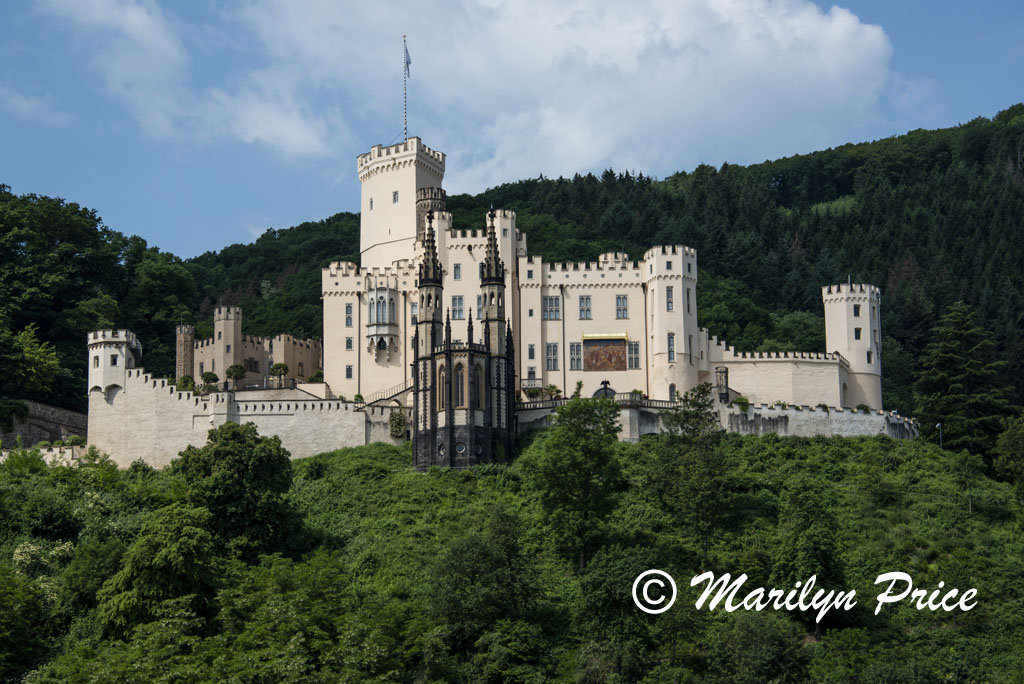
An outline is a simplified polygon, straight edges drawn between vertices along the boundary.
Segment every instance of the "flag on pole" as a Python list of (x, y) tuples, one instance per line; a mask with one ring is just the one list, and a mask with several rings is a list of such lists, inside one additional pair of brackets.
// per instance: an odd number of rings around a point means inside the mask
[(407, 47), (403, 40), (404, 51), (405, 73), (406, 77), (410, 77), (410, 69), (411, 61)]

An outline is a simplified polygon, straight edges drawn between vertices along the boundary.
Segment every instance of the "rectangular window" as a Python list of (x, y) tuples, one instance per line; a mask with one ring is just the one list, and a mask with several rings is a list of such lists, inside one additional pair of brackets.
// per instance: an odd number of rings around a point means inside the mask
[(691, 288), (687, 288), (686, 294), (687, 302), (687, 312), (688, 314), (692, 313), (692, 297)]
[(674, 333), (668, 333), (667, 339), (668, 351), (668, 362), (675, 362), (675, 337)]
[(220, 331), (218, 331), (217, 336), (218, 341), (222, 339), (222, 332)]
[(528, 317), (533, 317), (534, 315), (534, 311), (531, 307), (531, 309), (528, 309)]
[(393, 200), (393, 204), (397, 204), (399, 200), (399, 195), (398, 191), (393, 191), (392, 198)]
[(855, 317), (859, 317), (860, 315), (860, 305), (858, 304), (854, 304), (853, 307), (853, 316)]
[(418, 302), (414, 302), (410, 304), (411, 321), (413, 325), (417, 324), (418, 320)]
[(199, 367), (199, 373), (201, 377), (204, 372), (204, 362), (200, 362)]
[(860, 327), (856, 327), (855, 329), (854, 327), (854, 336), (855, 340), (860, 340), (861, 338), (861, 334), (862, 330)]
[(546, 346), (546, 370), (551, 371), (558, 370), (558, 343), (548, 343)]
[(464, 296), (460, 295), (456, 295), (452, 296), (451, 305), (451, 319), (464, 319)]
[(627, 347), (627, 365), (628, 369), (640, 369), (640, 342), (628, 342)]
[(227, 345), (226, 346), (226, 353), (230, 353), (231, 351), (231, 345), (229, 344)]
[(479, 294), (476, 297), (476, 317), (478, 320), (482, 320), (482, 308), (483, 296)]
[(353, 338), (351, 337), (346, 337), (345, 340), (345, 349), (348, 350), (353, 350)]
[(528, 347), (528, 359), (530, 360), (534, 360), (535, 358), (535, 345), (533, 344), (529, 344)]
[(453, 276), (454, 280), (461, 280), (461, 264), (454, 264), (453, 271)]
[(115, 353), (115, 355), (111, 355), (111, 359), (110, 364), (112, 366), (117, 366), (118, 364), (118, 357)]
[(528, 369), (528, 376), (527, 374), (528, 379), (532, 380), (536, 379), (536, 367), (534, 366), (529, 366)]
[(591, 298), (589, 295), (579, 296), (579, 320), (591, 320)]
[(692, 262), (688, 262), (687, 265), (687, 271), (688, 273), (692, 273)]
[(529, 279), (533, 279), (533, 273), (534, 273), (532, 269), (528, 269), (527, 272), (527, 278)]
[(689, 357), (689, 363), (692, 365), (694, 362), (693, 349), (692, 351), (693, 343), (693, 337), (690, 333), (687, 340), (687, 353)]
[(352, 315), (353, 307), (351, 303), (347, 303), (345, 306), (345, 327), (352, 327), (353, 323)]
[(215, 360), (212, 360), (211, 363), (211, 372), (216, 372), (216, 364)]
[(871, 351), (866, 352), (867, 364), (871, 364), (873, 360), (873, 355)]
[(616, 319), (628, 319), (628, 295), (616, 295)]
[(94, 356), (93, 368), (99, 368), (99, 361), (100, 357), (98, 356)]
[(543, 320), (560, 320), (560, 297), (556, 296), (545, 296), (543, 299)]
[(673, 262), (671, 260), (667, 260), (669, 261), (666, 261), (666, 269), (667, 271), (671, 271), (673, 266)]
[(369, 198), (369, 210), (372, 211), (373, 209), (373, 197)]
[(346, 365), (345, 370), (345, 378), (348, 379), (352, 379), (353, 377), (353, 366), (351, 365)]
[(674, 294), (673, 287), (669, 285), (666, 289), (666, 311), (672, 311), (674, 307), (674, 299), (673, 301)]
[(570, 343), (570, 370), (582, 370), (582, 343)]

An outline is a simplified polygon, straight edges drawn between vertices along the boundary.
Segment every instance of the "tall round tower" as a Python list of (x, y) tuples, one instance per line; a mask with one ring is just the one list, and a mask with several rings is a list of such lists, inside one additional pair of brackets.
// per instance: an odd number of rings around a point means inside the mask
[(873, 409), (882, 409), (881, 386), (880, 330), (880, 289), (870, 284), (837, 284), (822, 287), (822, 296), (824, 305), (826, 334), (826, 351), (838, 353), (844, 357), (849, 364), (847, 380), (842, 387), (841, 402), (843, 406), (852, 407), (864, 404)]
[(176, 378), (181, 378), (186, 376), (193, 377), (194, 359), (194, 350), (195, 328), (191, 325), (180, 325), (176, 327)]

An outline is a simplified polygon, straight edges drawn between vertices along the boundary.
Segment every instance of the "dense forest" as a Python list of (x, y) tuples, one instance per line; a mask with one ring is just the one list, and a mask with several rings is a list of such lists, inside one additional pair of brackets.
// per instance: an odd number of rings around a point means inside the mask
[[(122, 471), (94, 453), (77, 466), (47, 465), (36, 451), (16, 451), (0, 468), (0, 681), (29, 683), (272, 682), (629, 682), (921, 684), (944, 682), (1017, 682), (1024, 667), (1022, 492), (988, 478), (979, 459), (919, 440), (751, 437), (719, 434), (706, 397), (695, 391), (668, 420), (669, 432), (627, 445), (614, 437), (618, 410), (612, 400), (574, 399), (559, 411), (553, 429), (522, 437), (514, 463), (420, 473), (412, 470), (410, 448), (375, 444), (291, 462), (277, 439), (258, 436), (252, 426), (224, 425), (162, 472), (138, 462)], [(750, 575), (743, 593), (756, 586), (789, 588), (815, 574), (820, 588), (856, 591), (857, 605), (816, 622), (811, 611), (697, 610), (689, 579), (703, 571)], [(891, 571), (908, 572), (917, 588), (977, 588), (977, 605), (968, 612), (919, 610), (906, 599), (874, 613), (877, 575)], [(628, 592), (635, 577), (651, 567), (672, 573), (679, 588), (679, 601), (661, 616), (637, 611)], [(1000, 438), (999, 453), (1024, 459), (1024, 419)]]
[[(554, 260), (591, 259), (604, 250), (626, 250), (637, 259), (653, 244), (683, 243), (699, 250), (698, 322), (742, 350), (824, 349), (819, 286), (852, 278), (882, 287), (884, 404), (911, 416), (918, 413), (913, 381), (933, 327), (954, 302), (963, 301), (977, 310), (979, 325), (994, 334), (996, 356), (1007, 363), (1001, 372), (1015, 388), (1014, 403), (1024, 404), (1024, 215), (1024, 104), (1017, 104), (989, 119), (981, 118), (950, 129), (925, 131), (748, 166), (701, 167), (660, 180), (609, 170), (598, 176), (526, 180), (499, 186), (475, 196), (459, 195), (448, 198), (456, 227), (481, 227), (490, 204), (515, 210), (532, 252)], [(12, 193), (0, 185), (0, 347), (8, 357), (4, 366), (23, 369), (4, 378), (0, 396), (37, 398), (81, 410), (84, 404), (84, 332), (103, 326), (128, 327), (141, 335), (147, 369), (167, 376), (173, 372), (173, 329), (180, 321), (196, 323), (198, 335), (211, 334), (211, 310), (219, 301), (244, 307), (246, 333), (321, 335), (320, 268), (335, 259), (358, 259), (358, 216), (345, 213), (285, 230), (269, 230), (251, 245), (235, 245), (185, 261), (106, 227), (94, 211), (57, 199)]]

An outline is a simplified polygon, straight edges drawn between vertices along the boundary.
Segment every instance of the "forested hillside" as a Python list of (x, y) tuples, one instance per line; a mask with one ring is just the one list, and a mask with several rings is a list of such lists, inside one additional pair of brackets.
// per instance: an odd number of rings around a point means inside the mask
[[(615, 405), (610, 400), (574, 400), (558, 414), (557, 426), (534, 439), (515, 463), (417, 473), (408, 449), (376, 444), (290, 463), (278, 443), (232, 423), (212, 432), (208, 446), (187, 450), (172, 468), (156, 472), (140, 463), (121, 471), (108, 461), (89, 459), (78, 467), (47, 466), (33, 453), (17, 453), (0, 466), (0, 681), (125, 683), (176, 682), (633, 682), (914, 684), (1018, 681), (1023, 664), (1021, 495), (983, 475), (980, 461), (919, 441), (721, 436), (694, 427), (693, 414), (680, 413), (676, 432), (625, 445), (614, 438)], [(739, 598), (756, 586), (788, 588), (816, 573), (819, 588), (857, 591), (857, 607), (829, 612), (819, 627), (808, 612), (697, 610), (689, 579), (706, 569), (750, 576)], [(874, 612), (877, 574), (904, 571), (918, 588), (977, 588), (977, 606), (968, 612), (919, 611), (907, 600)], [(636, 610), (628, 591), (636, 575), (652, 567), (669, 571), (680, 589), (677, 604), (661, 616)], [(1018, 420), (1013, 450), (1020, 460), (1024, 422)]]
[[(637, 259), (654, 243), (682, 243), (697, 248), (701, 270), (698, 300), (700, 324), (742, 349), (822, 349), (824, 342), (819, 286), (851, 278), (881, 286), (885, 405), (913, 415), (917, 409), (912, 384), (919, 360), (942, 313), (960, 299), (976, 309), (980, 325), (994, 334), (996, 355), (1008, 365), (1000, 372), (1015, 386), (1015, 404), (1024, 404), (1024, 141), (1024, 104), (1015, 105), (990, 119), (980, 118), (955, 128), (926, 131), (748, 166), (701, 167), (658, 181), (638, 174), (607, 171), (600, 176), (526, 180), (499, 186), (476, 196), (460, 195), (448, 198), (457, 227), (481, 227), (490, 204), (515, 210), (532, 252), (557, 260), (591, 259), (604, 250), (626, 250)], [(0, 394), (33, 396), (80, 408), (84, 391), (84, 330), (107, 325), (130, 327), (141, 334), (148, 368), (166, 375), (173, 371), (173, 328), (180, 320), (197, 322), (199, 335), (208, 334), (211, 309), (219, 301), (244, 306), (246, 333), (321, 335), (319, 268), (331, 260), (358, 257), (358, 215), (344, 214), (285, 230), (270, 230), (251, 245), (234, 245), (184, 262), (104, 227), (94, 212), (55, 199), (14, 195), (0, 187), (0, 330), (15, 336), (33, 324), (39, 340), (53, 344), (61, 368), (50, 388), (7, 386)]]

